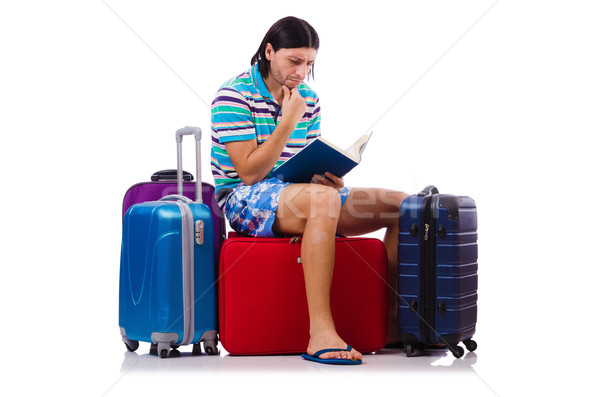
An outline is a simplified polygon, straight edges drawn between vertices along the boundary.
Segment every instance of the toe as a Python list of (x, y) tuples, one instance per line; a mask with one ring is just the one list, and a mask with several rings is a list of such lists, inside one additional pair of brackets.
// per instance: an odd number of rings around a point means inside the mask
[(362, 354), (356, 350), (354, 349), (353, 348), (349, 354), (350, 355), (352, 359), (361, 360), (362, 360)]
[(320, 355), (319, 354), (319, 358), (324, 359), (351, 359), (353, 358), (352, 354), (349, 353), (351, 352), (344, 351), (342, 349), (338, 351), (327, 352)]

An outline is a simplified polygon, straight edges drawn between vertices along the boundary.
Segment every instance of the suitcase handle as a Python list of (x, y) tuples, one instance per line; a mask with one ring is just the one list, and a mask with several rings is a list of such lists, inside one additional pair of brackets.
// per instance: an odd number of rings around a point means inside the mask
[(194, 135), (196, 143), (196, 202), (202, 203), (202, 188), (201, 165), (201, 148), (200, 144), (201, 140), (202, 132), (199, 127), (187, 126), (176, 131), (177, 151), (177, 187), (178, 195), (183, 196), (182, 147), (182, 140), (184, 135)]
[(200, 128), (199, 127), (191, 126), (186, 126), (176, 131), (176, 138), (177, 142), (181, 142), (184, 135), (194, 135), (197, 141), (201, 140), (202, 133)]
[(185, 196), (176, 194), (171, 194), (173, 195), (168, 195), (161, 198), (159, 201), (176, 200), (180, 200), (188, 204), (192, 204), (193, 202), (192, 200)]
[(427, 185), (418, 195), (418, 197), (424, 197), (429, 196), (435, 194), (439, 194), (439, 192), (437, 188), (433, 185)]
[[(177, 180), (177, 170), (170, 169), (166, 170), (156, 171), (151, 177), (151, 181), (172, 181)], [(183, 173), (183, 177), (184, 181), (192, 181), (194, 178), (192, 174), (184, 170)]]

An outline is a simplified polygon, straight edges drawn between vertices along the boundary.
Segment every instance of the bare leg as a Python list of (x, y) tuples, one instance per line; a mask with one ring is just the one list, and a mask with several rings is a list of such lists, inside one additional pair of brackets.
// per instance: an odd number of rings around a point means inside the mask
[(387, 250), (388, 266), (388, 285), (389, 289), (388, 298), (388, 344), (399, 342), (399, 332), (397, 324), (397, 309), (396, 305), (398, 265), (398, 220), (400, 205), (403, 199), (408, 196), (406, 193), (390, 190), (370, 188), (353, 188), (341, 211), (337, 233), (344, 235), (354, 235), (363, 234), (386, 228), (386, 232), (383, 240)]
[[(337, 334), (331, 313), (330, 302), (330, 290), (333, 273), (335, 241), (335, 235), (340, 213), (340, 197), (337, 191), (329, 187), (316, 184), (295, 184), (285, 188), (280, 197), (274, 229), (277, 233), (286, 234), (303, 234), (301, 253), (310, 322), (310, 340), (307, 349), (307, 353), (312, 354), (324, 348), (336, 348), (345, 349), (347, 345)], [(319, 357), (328, 358), (362, 359), (362, 355), (353, 349), (349, 352), (344, 351), (324, 353)]]

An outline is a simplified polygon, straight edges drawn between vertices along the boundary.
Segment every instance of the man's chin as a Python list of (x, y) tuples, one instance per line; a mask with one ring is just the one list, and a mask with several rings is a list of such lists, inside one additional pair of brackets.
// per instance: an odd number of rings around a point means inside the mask
[(288, 79), (285, 84), (289, 89), (297, 88), (302, 82), (301, 80), (296, 80)]

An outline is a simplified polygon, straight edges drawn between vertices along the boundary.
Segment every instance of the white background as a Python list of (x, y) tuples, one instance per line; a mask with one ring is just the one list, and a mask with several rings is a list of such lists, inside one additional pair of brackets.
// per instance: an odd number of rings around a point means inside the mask
[[(0, 306), (4, 389), (15, 386), (17, 394), (108, 395), (175, 395), (225, 392), (298, 395), (325, 389), (328, 393), (359, 394), (381, 391), (402, 394), (427, 390), (438, 395), (521, 395), (546, 392), (581, 394), (595, 385), (598, 321), (598, 167), (596, 137), (599, 131), (600, 88), (599, 9), (594, 1), (358, 1), (248, 2), (62, 0), (5, 2), (0, 6), (0, 111), (2, 191)], [(264, 369), (232, 357), (181, 357), (188, 365), (179, 371), (172, 361), (146, 356), (147, 346), (139, 348), (148, 368), (135, 372), (120, 340), (117, 323), (121, 206), (123, 194), (131, 184), (147, 180), (153, 171), (175, 166), (174, 130), (185, 125), (199, 125), (205, 132), (203, 179), (212, 181), (209, 168), (209, 105), (217, 89), (226, 79), (244, 71), (271, 23), (290, 14), (307, 20), (319, 31), (321, 45), (311, 86), (321, 95), (323, 136), (344, 147), (372, 128), (375, 132), (360, 166), (346, 177), (346, 185), (388, 187), (413, 193), (431, 183), (442, 192), (473, 196), (479, 209), (480, 287), (477, 360), (464, 372), (450, 372), (460, 363), (445, 359), (414, 368), (402, 353), (394, 357), (398, 364), (373, 372), (379, 356), (366, 357), (366, 365), (353, 369), (306, 365), (286, 370), (278, 365), (280, 358), (272, 357)], [(191, 144), (185, 151), (184, 167), (193, 171)]]

